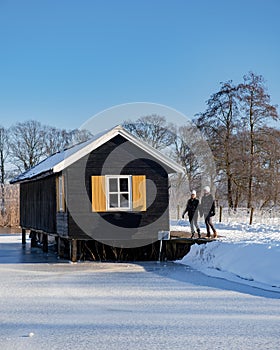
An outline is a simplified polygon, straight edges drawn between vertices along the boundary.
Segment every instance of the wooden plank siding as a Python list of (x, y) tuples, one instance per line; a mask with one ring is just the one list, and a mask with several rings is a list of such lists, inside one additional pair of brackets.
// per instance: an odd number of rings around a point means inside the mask
[(20, 184), (20, 227), (41, 231), (48, 233), (56, 233), (56, 183), (55, 176), (51, 176), (40, 180)]
[[(58, 235), (63, 238), (83, 240), (102, 240), (104, 236), (119, 240), (134, 240), (140, 226), (143, 239), (143, 245), (147, 243), (147, 236), (152, 241), (157, 240), (158, 230), (169, 230), (169, 212), (168, 175), (164, 165), (159, 163), (157, 159), (154, 159), (144, 151), (122, 137), (118, 135), (92, 152), (88, 156), (81, 158), (63, 171), (65, 190), (65, 211), (57, 212), (57, 179), (60, 174), (53, 175), (37, 180), (20, 184), (20, 223), (21, 227)], [(134, 185), (136, 188), (141, 180), (146, 179), (146, 204), (142, 203), (143, 212), (134, 207), (132, 211), (102, 212), (92, 212), (92, 177), (101, 175), (124, 175), (139, 176)], [(141, 235), (137, 240), (140, 247), (142, 241)]]
[(58, 235), (64, 238), (67, 238), (68, 236), (68, 212), (57, 212), (56, 215), (56, 231)]
[[(102, 237), (104, 233), (107, 235), (105, 222), (111, 223), (115, 227), (111, 233), (114, 238), (123, 237), (122, 227), (131, 228), (131, 236), (135, 231), (135, 226), (140, 225), (145, 232), (145, 226), (147, 234), (157, 237), (157, 230), (169, 230), (168, 185), (168, 175), (163, 165), (159, 164), (158, 161), (125, 139), (121, 136), (117, 136), (105, 144), (95, 150), (88, 156), (79, 160), (66, 169), (65, 175), (68, 179), (67, 195), (68, 205), (73, 208), (69, 212), (68, 228), (70, 238), (81, 239), (90, 239), (98, 237)], [(91, 177), (103, 175), (140, 175), (146, 177), (147, 210), (140, 212), (109, 212), (93, 213), (91, 208), (92, 192)], [(77, 217), (84, 222), (89, 222), (86, 233), (75, 221)], [(81, 184), (81, 176), (83, 176), (82, 180), (87, 196), (86, 201), (79, 188)], [(157, 219), (152, 232), (149, 231), (149, 225)], [(72, 205), (74, 202), (82, 204), (78, 206)], [(109, 155), (110, 160), (106, 159)], [(89, 232), (89, 236), (85, 234)]]

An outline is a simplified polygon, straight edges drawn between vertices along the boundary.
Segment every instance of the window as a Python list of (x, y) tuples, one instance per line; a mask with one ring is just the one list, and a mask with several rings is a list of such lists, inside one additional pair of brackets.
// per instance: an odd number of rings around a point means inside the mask
[(146, 175), (137, 175), (133, 176), (127, 175), (108, 175), (106, 176), (92, 176), (92, 211), (96, 212), (117, 211), (146, 211)]
[(107, 198), (106, 209), (109, 210), (127, 210), (131, 209), (131, 176), (106, 176), (106, 200)]
[(58, 177), (57, 184), (57, 211), (62, 212), (66, 211), (65, 210), (65, 206), (64, 189), (64, 178), (62, 175)]

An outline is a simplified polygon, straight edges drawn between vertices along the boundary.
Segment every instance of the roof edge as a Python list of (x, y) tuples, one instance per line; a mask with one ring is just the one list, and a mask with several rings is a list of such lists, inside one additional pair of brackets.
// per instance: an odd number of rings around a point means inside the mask
[[(161, 162), (177, 173), (184, 173), (185, 171), (183, 167), (168, 157), (145, 142), (136, 138), (130, 133), (126, 130), (120, 125), (118, 125), (110, 130), (106, 133), (87, 145), (83, 148), (57, 164), (53, 168), (53, 172), (57, 173), (64, 170), (66, 168), (71, 165), (76, 161), (80, 159), (118, 135), (120, 135), (160, 161)], [(77, 153), (79, 155), (77, 158)]]

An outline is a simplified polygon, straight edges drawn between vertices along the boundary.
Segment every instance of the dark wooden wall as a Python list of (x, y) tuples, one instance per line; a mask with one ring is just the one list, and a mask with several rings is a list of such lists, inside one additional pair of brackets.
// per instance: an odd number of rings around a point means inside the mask
[(57, 212), (56, 215), (56, 231), (59, 236), (67, 238), (68, 236), (68, 213), (67, 211), (65, 212)]
[[(169, 214), (168, 175), (164, 165), (122, 137), (117, 136), (88, 155), (79, 160), (63, 171), (65, 180), (66, 213), (57, 213), (56, 206), (56, 174), (39, 180), (20, 184), (20, 225), (24, 228), (42, 231), (49, 233), (56, 233), (62, 237), (81, 240), (95, 240), (111, 244), (113, 239), (118, 247), (122, 242), (126, 245), (138, 247), (146, 245), (157, 240), (158, 230), (169, 230)], [(91, 199), (91, 176), (98, 175), (146, 175), (147, 185), (147, 210), (142, 212), (110, 212), (98, 213), (92, 212)], [(136, 243), (131, 244), (131, 240)]]
[[(104, 237), (112, 239), (127, 241), (134, 239), (138, 240), (137, 244), (141, 244), (142, 239), (143, 246), (147, 240), (156, 240), (158, 230), (169, 230), (168, 185), (168, 175), (163, 165), (140, 149), (120, 136), (118, 136), (108, 142), (92, 152), (89, 156), (78, 161), (69, 167), (66, 171), (67, 200), (69, 209), (69, 236), (78, 239), (86, 239), (90, 238), (100, 240)], [(147, 211), (143, 212), (139, 212), (93, 213), (91, 209), (91, 176), (96, 175), (119, 175), (117, 174), (130, 175), (146, 175), (147, 185), (147, 200), (148, 204)], [(156, 190), (156, 197), (154, 201), (152, 198)], [(129, 230), (122, 229), (127, 227)]]
[(56, 184), (55, 177), (51, 176), (40, 180), (20, 184), (20, 223), (21, 227), (29, 229), (39, 230), (43, 231), (47, 233), (56, 233)]

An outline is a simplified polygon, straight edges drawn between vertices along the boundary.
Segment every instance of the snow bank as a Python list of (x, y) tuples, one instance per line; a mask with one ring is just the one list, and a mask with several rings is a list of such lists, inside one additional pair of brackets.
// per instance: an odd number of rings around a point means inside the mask
[(257, 287), (271, 290), (280, 291), (280, 275), (279, 271), (280, 251), (280, 232), (279, 227), (273, 227), (261, 225), (257, 225), (251, 226), (247, 225), (233, 224), (229, 225), (215, 224), (221, 239), (217, 241), (201, 245), (196, 244), (192, 246), (190, 251), (182, 260), (178, 260), (177, 263), (190, 266), (208, 275), (223, 278)]
[(280, 275), (279, 270), (280, 246), (272, 246), (268, 244), (229, 243), (217, 241), (203, 245), (193, 245), (190, 252), (181, 260), (176, 262), (188, 265), (209, 275), (228, 279), (248, 284), (254, 286), (266, 288), (266, 286), (273, 290), (276, 288), (280, 289)]

